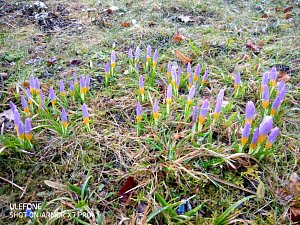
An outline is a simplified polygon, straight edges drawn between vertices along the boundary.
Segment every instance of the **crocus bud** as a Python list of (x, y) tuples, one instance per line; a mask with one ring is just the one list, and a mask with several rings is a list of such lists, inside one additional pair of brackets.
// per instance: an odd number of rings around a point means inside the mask
[(77, 87), (78, 85), (78, 81), (76, 72), (74, 72), (73, 75), (74, 83), (74, 87)]
[(246, 123), (243, 130), (242, 134), (242, 138), (241, 140), (242, 146), (245, 146), (246, 142), (247, 143), (250, 133), (251, 128), (251, 124), (250, 123)]
[(75, 93), (74, 84), (72, 80), (69, 82), (70, 94), (72, 97), (76, 94)]
[(266, 84), (263, 88), (262, 101), (262, 105), (265, 110), (268, 106), (269, 104), (270, 95), (269, 92), (269, 89), (267, 85)]
[(256, 146), (258, 140), (259, 132), (258, 128), (255, 128), (253, 132), (253, 133), (250, 146), (250, 150), (253, 150)]
[(157, 64), (158, 58), (158, 51), (156, 48), (155, 51), (153, 55), (153, 67), (155, 68)]
[(281, 97), (279, 96), (277, 96), (274, 101), (272, 105), (271, 112), (271, 116), (273, 116), (277, 113), (276, 112), (280, 105), (281, 101)]
[(140, 75), (139, 80), (139, 91), (142, 97), (143, 96), (144, 96), (145, 91), (143, 77), (144, 76)]
[(32, 76), (30, 76), (30, 93), (33, 94), (35, 93), (35, 78)]
[(178, 90), (179, 89), (181, 74), (181, 69), (179, 65), (178, 67), (176, 79), (176, 89)]
[(146, 62), (148, 63), (150, 60), (151, 56), (151, 52), (152, 50), (150, 45), (149, 44), (146, 50), (147, 51), (146, 56)]
[(142, 108), (140, 103), (138, 100), (136, 110), (136, 119), (138, 123), (140, 123), (142, 119)]
[(192, 102), (195, 95), (195, 86), (193, 85), (190, 90), (189, 93), (188, 98), (187, 105), (190, 106)]
[(258, 140), (258, 144), (261, 144), (266, 138), (268, 134), (272, 128), (273, 124), (273, 120), (271, 116), (265, 116), (259, 127), (259, 133)]
[(235, 90), (237, 90), (239, 87), (241, 83), (241, 78), (240, 73), (239, 71), (236, 75), (234, 85)]
[(45, 97), (42, 90), (40, 88), (39, 94), (40, 92), (40, 102), (43, 110), (44, 109), (45, 110), (46, 109), (45, 102)]
[(214, 120), (217, 120), (219, 117), (221, 113), (222, 104), (224, 95), (224, 89), (221, 89), (218, 95), (215, 108), (214, 115)]
[(29, 108), (26, 100), (24, 96), (25, 95), (21, 95), (21, 103), (24, 111), (27, 116), (29, 115)]
[(195, 85), (197, 85), (199, 79), (200, 71), (201, 69), (200, 64), (197, 64), (196, 68), (195, 69), (193, 80)]
[(153, 107), (153, 117), (156, 122), (159, 116), (158, 112), (159, 108), (158, 104), (158, 100), (155, 98), (154, 104)]
[(28, 142), (30, 142), (32, 138), (32, 134), (31, 131), (32, 127), (31, 126), (31, 122), (30, 118), (26, 118), (25, 123), (25, 137)]
[(173, 65), (171, 69), (171, 73), (172, 81), (171, 82), (173, 87), (177, 86), (176, 85), (176, 81), (177, 77), (176, 69)]
[(110, 72), (110, 66), (111, 68), (110, 63), (111, 62), (107, 62), (105, 68), (105, 79), (107, 80), (109, 78)]
[(85, 80), (83, 76), (80, 76), (80, 93), (83, 95), (85, 92)]
[(270, 85), (271, 87), (275, 86), (276, 82), (277, 74), (276, 67), (272, 67), (270, 73), (269, 72), (270, 81)]
[(267, 139), (265, 147), (267, 148), (267, 149), (271, 147), (274, 142), (275, 142), (277, 137), (279, 133), (279, 129), (280, 128), (276, 127), (272, 129)]
[(192, 68), (190, 62), (188, 62), (187, 69), (187, 76), (188, 80), (189, 78), (192, 73)]
[(49, 96), (52, 106), (55, 106), (56, 100), (56, 96), (52, 85), (49, 90)]
[(203, 127), (201, 126), (204, 124), (208, 111), (209, 104), (208, 100), (204, 100), (202, 103), (201, 110), (200, 108), (199, 123), (199, 127)]
[(111, 63), (110, 64), (112, 69), (114, 69), (116, 64), (116, 55), (114, 50), (112, 50), (111, 55)]
[(202, 86), (203, 85), (207, 82), (208, 74), (209, 76), (208, 70), (206, 70), (201, 82)]
[(192, 121), (194, 125), (196, 123), (198, 119), (199, 107), (198, 106), (194, 106), (193, 108), (192, 115)]
[(17, 131), (19, 139), (22, 140), (23, 140), (25, 135), (24, 134), (24, 130), (23, 123), (20, 121), (19, 120), (18, 127), (18, 133)]
[(262, 77), (261, 88), (261, 92), (265, 91), (264, 90), (264, 86), (267, 86), (268, 84), (269, 77), (269, 73), (265, 72), (267, 73), (264, 73)]
[(128, 56), (131, 62), (133, 59), (133, 52), (131, 48), (128, 50)]
[(66, 94), (64, 86), (63, 80), (60, 80), (59, 86), (60, 90), (60, 94), (63, 98), (64, 96), (65, 98)]
[(279, 94), (278, 92), (278, 97), (280, 97), (281, 101), (283, 101), (285, 97), (286, 93), (286, 85), (284, 84), (280, 90)]
[(282, 79), (279, 83), (277, 89), (277, 93), (278, 93), (282, 90), (283, 86), (285, 86), (284, 80)]
[(87, 75), (85, 81), (85, 94), (88, 92), (89, 88), (90, 81), (90, 77), (91, 76)]
[(34, 88), (35, 92), (35, 94), (36, 92), (38, 96), (40, 93), (40, 83), (38, 78), (36, 78), (35, 81), (35, 86), (34, 84), (35, 90)]
[(67, 119), (67, 114), (65, 109), (63, 108), (62, 107), (61, 119), (62, 125), (65, 129), (66, 128), (68, 124)]
[(255, 114), (255, 107), (253, 102), (251, 101), (249, 101), (248, 103), (247, 101), (245, 113), (246, 115), (246, 123), (248, 123), (252, 124), (253, 119)]
[(88, 127), (89, 125), (89, 116), (88, 109), (86, 105), (87, 104), (83, 104), (82, 106), (83, 120), (86, 126)]
[(135, 63), (138, 63), (139, 61), (140, 54), (140, 50), (139, 47), (137, 47), (135, 53)]
[(33, 102), (33, 98), (29, 90), (27, 88), (26, 90), (26, 94), (28, 99), (28, 102), (31, 106)]
[(21, 121), (21, 117), (20, 114), (17, 109), (15, 109), (14, 114), (14, 119), (15, 129), (17, 132), (18, 134), (18, 126)]
[(171, 72), (172, 66), (171, 62), (168, 62), (167, 71), (167, 78), (169, 79), (171, 76)]
[(15, 113), (15, 112), (17, 109), (16, 105), (11, 101), (10, 101), (9, 105), (10, 103), (10, 107), (13, 113)]
[(169, 84), (167, 90), (167, 95), (166, 102), (169, 106), (171, 104), (172, 100), (172, 86), (173, 85)]

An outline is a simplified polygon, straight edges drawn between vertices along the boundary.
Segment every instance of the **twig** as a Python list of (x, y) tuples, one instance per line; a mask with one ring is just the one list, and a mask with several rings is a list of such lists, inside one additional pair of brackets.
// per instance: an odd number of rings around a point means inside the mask
[(2, 177), (0, 177), (0, 179), (1, 179), (5, 181), (18, 188), (23, 192), (24, 192), (24, 188), (23, 188), (12, 182)]

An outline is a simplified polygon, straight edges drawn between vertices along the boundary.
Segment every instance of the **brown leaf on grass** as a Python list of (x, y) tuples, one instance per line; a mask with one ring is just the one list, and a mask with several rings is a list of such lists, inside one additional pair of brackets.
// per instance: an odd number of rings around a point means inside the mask
[(150, 22), (148, 25), (149, 27), (153, 27), (157, 25), (158, 24), (154, 22)]
[(278, 188), (275, 192), (276, 195), (282, 200), (286, 202), (292, 199), (293, 197), (293, 196), (290, 192), (290, 191), (284, 188)]
[(256, 45), (252, 43), (246, 43), (246, 47), (255, 53), (259, 53), (260, 51), (259, 47)]
[(286, 8), (282, 11), (285, 13), (292, 11), (293, 7), (291, 6)]
[(185, 64), (187, 64), (192, 61), (192, 59), (186, 56), (181, 52), (179, 50), (175, 50), (175, 53), (178, 58)]
[(134, 188), (138, 185), (138, 184), (136, 180), (132, 177), (128, 177), (124, 184), (123, 185), (120, 189), (118, 193), (122, 202), (124, 203), (128, 201), (128, 199), (130, 196), (132, 192), (133, 191), (129, 191)]
[(292, 173), (289, 180), (289, 184), (288, 186), (291, 193), (295, 196), (300, 196), (300, 179), (296, 173), (294, 173), (296, 172)]
[(186, 38), (177, 31), (175, 35), (173, 36), (172, 40), (174, 43), (178, 43), (185, 39)]
[(24, 80), (23, 85), (25, 88), (29, 88), (30, 86), (30, 85), (29, 81), (25, 81)]
[(291, 221), (296, 222), (300, 222), (300, 209), (295, 207), (291, 207), (288, 209), (287, 216)]
[(275, 7), (275, 11), (278, 12), (280, 12), (284, 10), (284, 8), (282, 7)]
[(293, 18), (292, 17), (292, 16), (291, 12), (288, 12), (284, 14), (284, 18), (287, 19)]
[(131, 26), (131, 22), (122, 22), (121, 25), (123, 27), (130, 27)]
[(290, 74), (289, 76), (285, 71), (280, 71), (277, 80), (278, 78), (278, 82), (279, 81), (283, 80), (285, 83), (289, 81), (291, 78)]
[(268, 18), (269, 17), (268, 14), (266, 14), (266, 13), (262, 15), (262, 18)]
[(52, 188), (57, 189), (63, 191), (67, 190), (67, 186), (61, 183), (48, 180), (44, 180), (44, 183), (48, 186)]

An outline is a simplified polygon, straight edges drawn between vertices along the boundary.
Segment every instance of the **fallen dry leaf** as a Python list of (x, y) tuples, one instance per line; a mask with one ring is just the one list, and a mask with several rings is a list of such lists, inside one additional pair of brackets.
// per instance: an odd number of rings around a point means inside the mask
[(172, 39), (174, 43), (178, 43), (185, 39), (186, 38), (182, 35), (178, 33), (180, 32), (177, 32), (173, 37)]
[(294, 173), (296, 172), (292, 173), (289, 180), (289, 184), (288, 186), (291, 193), (292, 194), (295, 196), (300, 196), (300, 179), (296, 173)]
[(192, 61), (192, 59), (186, 56), (181, 52), (179, 50), (175, 50), (175, 53), (178, 58), (185, 64), (187, 64)]
[(298, 208), (292, 207), (291, 206), (288, 210), (287, 216), (291, 221), (296, 222), (300, 222), (300, 209)]
[(291, 12), (288, 12), (284, 14), (284, 18), (287, 19), (293, 18), (292, 17), (292, 16)]
[(1, 113), (0, 114), (0, 118), (4, 117), (5, 118), (10, 121), (14, 120), (14, 112), (13, 114), (12, 109), (8, 109), (10, 110), (6, 110)]
[(246, 43), (246, 47), (255, 53), (259, 53), (260, 51), (259, 47), (256, 45), (252, 43)]
[(118, 193), (120, 197), (122, 202), (124, 203), (128, 201), (128, 197), (129, 199), (132, 193), (131, 189), (135, 188), (138, 184), (133, 177), (128, 177), (124, 184), (123, 185), (120, 189)]
[(289, 76), (285, 71), (280, 71), (277, 80), (278, 78), (278, 82), (279, 81), (283, 80), (285, 83), (289, 81), (291, 78), (290, 74)]
[(282, 7), (275, 7), (275, 11), (278, 12), (280, 12), (284, 10), (284, 8)]
[(44, 180), (44, 183), (48, 186), (52, 188), (57, 189), (63, 191), (67, 190), (67, 186), (61, 183), (48, 180)]
[(286, 8), (282, 11), (285, 13), (292, 11), (293, 7), (291, 6)]
[(191, 16), (186, 16), (182, 15), (177, 18), (182, 22), (186, 23), (191, 22), (195, 22), (195, 19)]
[(123, 27), (130, 27), (131, 26), (131, 22), (122, 22), (121, 25)]
[(278, 188), (275, 192), (276, 195), (282, 200), (286, 202), (289, 201), (293, 198), (293, 196), (290, 192), (290, 191), (284, 188)]
[(266, 14), (266, 13), (262, 15), (262, 18), (268, 18), (269, 17), (268, 14)]

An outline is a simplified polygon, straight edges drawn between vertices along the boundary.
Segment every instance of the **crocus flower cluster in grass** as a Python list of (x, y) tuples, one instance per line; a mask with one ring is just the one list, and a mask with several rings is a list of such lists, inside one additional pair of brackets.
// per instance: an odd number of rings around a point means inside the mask
[[(63, 80), (59, 81), (57, 95), (53, 86), (49, 86), (49, 97), (46, 98), (41, 87), (39, 79), (32, 76), (30, 78), (30, 84), (29, 89), (25, 89), (25, 96), (21, 94), (21, 99), (22, 111), (20, 111), (13, 102), (10, 102), (10, 106), (14, 114), (15, 130), (20, 141), (27, 143), (31, 144), (33, 138), (31, 120), (38, 115), (46, 121), (49, 122), (43, 127), (50, 127), (48, 128), (62, 134), (67, 134), (69, 124), (70, 124), (67, 112), (67, 108), (70, 102), (75, 100), (80, 102), (84, 100), (89, 90), (90, 76), (80, 77), (80, 82), (78, 83), (76, 74), (74, 74), (74, 79), (70, 81), (70, 85), (69, 89), (65, 89), (65, 84)], [(84, 103), (82, 106), (83, 121), (89, 131), (89, 117), (87, 107)], [(60, 119), (58, 122), (54, 118), (58, 114)]]

